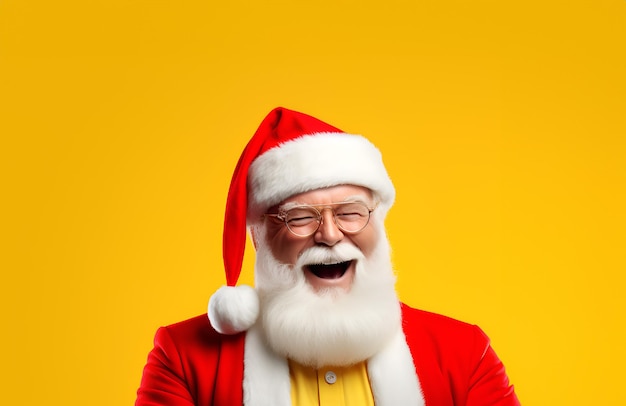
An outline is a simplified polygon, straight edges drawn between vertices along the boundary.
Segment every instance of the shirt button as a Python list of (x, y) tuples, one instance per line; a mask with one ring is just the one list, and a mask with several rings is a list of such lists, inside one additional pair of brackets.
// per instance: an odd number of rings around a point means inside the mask
[(337, 377), (335, 373), (331, 371), (329, 371), (325, 373), (325, 381), (329, 384), (333, 384), (337, 381)]

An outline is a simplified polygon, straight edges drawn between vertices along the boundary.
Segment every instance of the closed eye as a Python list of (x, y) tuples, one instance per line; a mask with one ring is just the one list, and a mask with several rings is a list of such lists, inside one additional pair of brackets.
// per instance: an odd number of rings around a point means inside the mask
[(296, 227), (306, 225), (314, 221), (316, 221), (316, 217), (312, 216), (303, 216), (299, 217), (291, 218), (287, 221), (290, 226), (294, 226)]

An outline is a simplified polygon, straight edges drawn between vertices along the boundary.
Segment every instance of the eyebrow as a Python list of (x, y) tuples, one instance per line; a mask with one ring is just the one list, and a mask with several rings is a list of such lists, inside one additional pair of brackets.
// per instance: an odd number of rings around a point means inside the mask
[(307, 207), (330, 206), (328, 205), (347, 203), (362, 203), (369, 207), (372, 204), (367, 200), (371, 200), (361, 195), (347, 196), (344, 200), (337, 202), (333, 202), (325, 204), (309, 204), (297, 201), (291, 202), (286, 203), (277, 207), (278, 211), (286, 211), (291, 209), (295, 207), (300, 207), (302, 206)]

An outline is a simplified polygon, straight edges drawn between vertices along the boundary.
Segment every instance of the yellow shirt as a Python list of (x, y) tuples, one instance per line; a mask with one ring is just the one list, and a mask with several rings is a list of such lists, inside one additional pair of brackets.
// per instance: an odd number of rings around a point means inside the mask
[(289, 360), (292, 404), (298, 406), (322, 405), (343, 406), (375, 406), (369, 382), (365, 361), (349, 367), (330, 367), (317, 370), (310, 367), (306, 367)]

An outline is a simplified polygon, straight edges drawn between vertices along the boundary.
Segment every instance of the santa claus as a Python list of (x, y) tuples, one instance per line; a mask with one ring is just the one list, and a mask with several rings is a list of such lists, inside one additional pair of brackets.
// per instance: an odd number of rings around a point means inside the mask
[[(158, 330), (143, 376), (135, 405), (244, 405), (248, 406), (317, 405), (370, 405), (387, 406), (410, 405), (519, 405), (517, 397), (486, 335), (476, 326), (408, 307), (397, 299), (384, 220), (396, 194), (378, 149), (363, 137), (346, 133), (311, 116), (278, 107), (266, 117), (244, 150), (233, 175), (226, 207), (223, 248), (227, 284), (211, 296), (207, 314)], [(255, 288), (238, 284), (248, 228), (256, 249)]]

